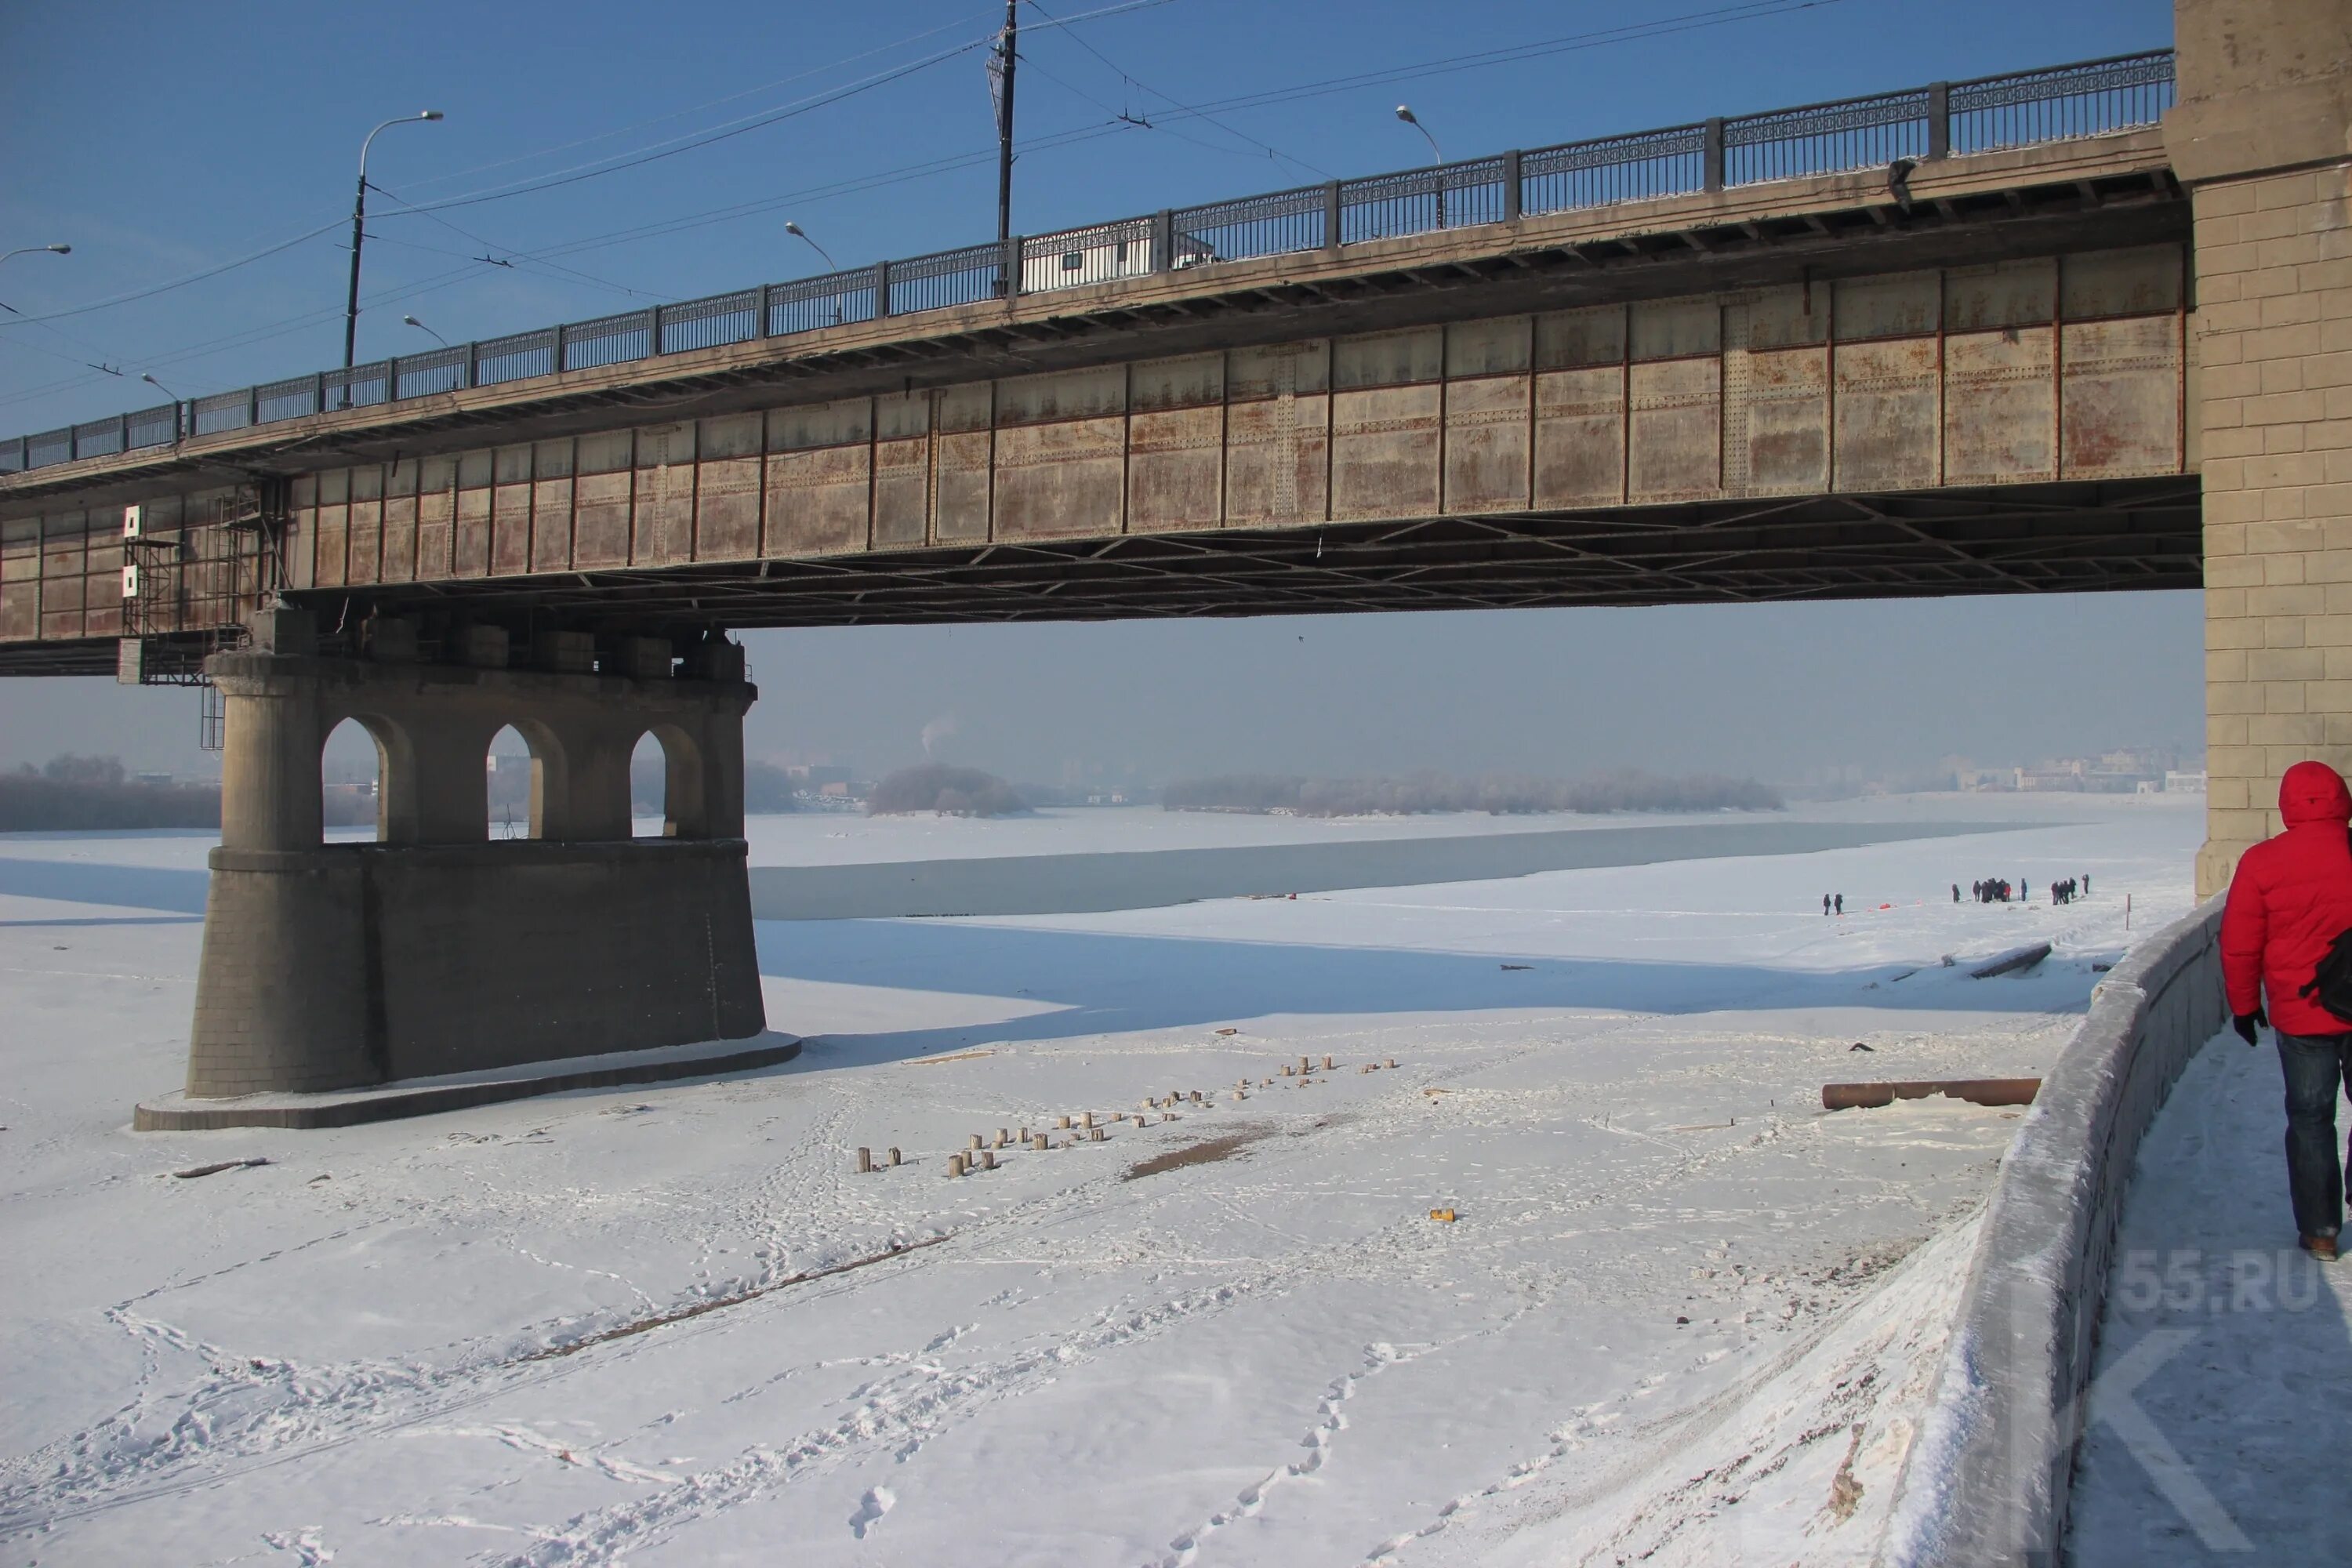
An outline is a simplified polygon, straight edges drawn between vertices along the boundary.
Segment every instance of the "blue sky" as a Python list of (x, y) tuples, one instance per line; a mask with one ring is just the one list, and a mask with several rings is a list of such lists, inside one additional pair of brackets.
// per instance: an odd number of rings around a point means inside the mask
[[(564, 4), (81, 4), (0, 7), (0, 151), (11, 174), (0, 248), (66, 241), (71, 257), (20, 257), (0, 268), (0, 299), (27, 317), (68, 310), (171, 282), (320, 228), (278, 255), (151, 298), (43, 323), (0, 322), (0, 431), (44, 428), (152, 403), (142, 370), (187, 396), (339, 363), (351, 195), (359, 142), (379, 120), (431, 107), (448, 118), (379, 137), (370, 173), (387, 192), (425, 206), (535, 183), (852, 90), (835, 100), (639, 166), (418, 216), (383, 196), (372, 202), (360, 357), (432, 347), (406, 313), (456, 342), (824, 270), (817, 253), (783, 231), (793, 218), (845, 267), (982, 239), (994, 232), (993, 130), (981, 46), (1003, 14), (984, 0), (903, 0), (895, 5), (709, 5), (667, 12), (604, 0)], [(2065, 6), (1834, 0), (1722, 20), (1725, 0), (1643, 4), (1264, 4), (1250, 0), (1168, 0), (1056, 28), (1118, 0), (1024, 1), (1022, 140), (1039, 143), (1016, 170), (1015, 228), (1030, 231), (1426, 162), (1425, 144), (1391, 111), (1407, 100), (1453, 157), (2165, 45), (2171, 26), (2164, 0), (2080, 0)], [(1700, 25), (1465, 69), (1414, 69), (1429, 62), (1682, 17)], [(1178, 110), (1400, 69), (1403, 77), (1199, 117)], [(962, 157), (967, 165), (912, 177), (901, 172)]]
[[(340, 363), (349, 208), (359, 142), (378, 121), (430, 107), (447, 120), (387, 131), (375, 147), (361, 358), (433, 346), (404, 313), (459, 342), (826, 269), (782, 225), (794, 219), (845, 267), (988, 238), (994, 231), (993, 128), (982, 58), (1002, 0), (904, 0), (893, 5), (531, 4), (80, 4), (0, 6), (0, 249), (65, 241), (74, 251), (0, 264), (0, 300), (37, 325), (0, 316), (0, 433), (37, 430), (152, 403), (142, 371), (186, 396)], [(771, 634), (752, 639), (767, 693), (752, 721), (753, 752), (831, 751), (882, 766), (912, 755), (924, 723), (951, 719), (967, 759), (1016, 772), (1032, 758), (1133, 763), (1159, 774), (1230, 766), (1719, 766), (1789, 778), (1822, 764), (1896, 765), (1958, 751), (2017, 759), (2080, 742), (2197, 742), (2202, 729), (2197, 596), (2171, 595), (1712, 611), (1523, 612), (1321, 621)], [(2172, 24), (2166, 0), (1767, 1), (1730, 17), (1727, 0), (1641, 3), (1159, 0), (1059, 27), (1119, 0), (1025, 0), (1014, 226), (1031, 231), (1427, 162), (1426, 144), (1391, 113), (1404, 100), (1454, 157), (2166, 46)], [(75, 745), (167, 761), (185, 750), (176, 693), (89, 697), (80, 683), (0, 683), (0, 766)], [(615, 172), (500, 195), (756, 121), (722, 140)], [(206, 271), (317, 229), (266, 258), (119, 306), (81, 309)], [(1548, 51), (1469, 69), (1432, 62), (1550, 44)], [(488, 195), (426, 217), (401, 209)]]

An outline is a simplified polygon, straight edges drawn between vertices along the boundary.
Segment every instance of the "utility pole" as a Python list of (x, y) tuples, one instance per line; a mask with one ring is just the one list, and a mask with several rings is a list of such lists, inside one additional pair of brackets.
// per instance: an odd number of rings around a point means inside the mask
[(1005, 22), (992, 59), (1000, 145), (998, 207), (1000, 251), (1008, 244), (1011, 234), (1011, 215), (1015, 70), (1017, 59), (1018, 0), (1006, 0)]
[[(354, 206), (347, 299), (344, 367), (347, 371), (353, 367), (360, 293), (362, 249), (364, 237), (364, 204), (368, 185), (367, 161), (373, 139), (383, 130), (403, 123), (440, 121), (444, 117), (441, 110), (431, 110), (386, 121), (371, 131), (362, 144)], [(349, 384), (344, 384), (341, 406), (349, 407)]]
[[(365, 152), (363, 147), (355, 198), (351, 245), (343, 365), (346, 372), (353, 368), (359, 302), (362, 250), (364, 235), (364, 203), (367, 182), (365, 168)], [(343, 387), (344, 405), (348, 405), (349, 387)]]

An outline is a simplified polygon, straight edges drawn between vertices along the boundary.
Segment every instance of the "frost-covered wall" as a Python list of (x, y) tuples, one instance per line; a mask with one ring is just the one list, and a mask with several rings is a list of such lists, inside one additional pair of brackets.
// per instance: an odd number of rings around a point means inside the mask
[(2052, 1071), (2007, 1156), (1982, 1230), (1936, 1399), (1906, 1462), (1884, 1562), (1890, 1568), (2055, 1563), (2063, 1536), (2070, 1482), (2119, 1215), (2141, 1139), (2189, 1059), (2225, 1021), (2217, 943), (2222, 900), (2214, 898), (2133, 952), (2095, 992), (2089, 1014)]

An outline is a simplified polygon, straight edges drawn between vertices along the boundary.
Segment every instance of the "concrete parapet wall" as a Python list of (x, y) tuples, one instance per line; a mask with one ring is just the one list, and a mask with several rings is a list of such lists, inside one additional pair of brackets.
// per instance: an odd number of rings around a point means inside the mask
[(1906, 1460), (1883, 1563), (1891, 1568), (2057, 1563), (2063, 1537), (2072, 1472), (2122, 1204), (2141, 1140), (2189, 1060), (2226, 1021), (2217, 943), (2222, 900), (2215, 898), (2137, 950), (2095, 992), (2090, 1012), (2054, 1067), (2007, 1155), (1983, 1226), (1935, 1401)]
[(186, 1092), (205, 1099), (274, 1090), (320, 1090), (572, 1057), (751, 1036), (764, 1027), (741, 840), (698, 841), (337, 847), (280, 851), (215, 850)]

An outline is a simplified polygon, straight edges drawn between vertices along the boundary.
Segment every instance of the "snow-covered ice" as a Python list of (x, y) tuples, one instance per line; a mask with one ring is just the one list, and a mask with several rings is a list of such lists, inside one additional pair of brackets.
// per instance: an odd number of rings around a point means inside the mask
[[(129, 1133), (130, 1104), (177, 1081), (200, 928), (201, 837), (0, 839), (0, 1546), (12, 1563), (1852, 1563), (1866, 1561), (1945, 1334), (1978, 1210), (2016, 1113), (1939, 1100), (1824, 1115), (1825, 1079), (2037, 1073), (2071, 1033), (2096, 973), (2137, 936), (2188, 909), (2200, 802), (1927, 798), (1806, 810), (1817, 820), (2016, 821), (1998, 833), (1843, 849), (1085, 915), (761, 925), (771, 1021), (812, 1037), (794, 1065), (732, 1080), (574, 1094), (332, 1132)], [(806, 817), (761, 825), (757, 858), (946, 858), (1488, 830), (1482, 817), (1350, 825), (1093, 811), (1006, 824)], [(950, 1150), (1092, 1110), (1106, 1140), (998, 1155), (995, 1171), (944, 1180)], [(1948, 884), (2090, 872), (2096, 896), (2073, 907), (1951, 905)], [(1964, 960), (2047, 939), (2054, 956), (2029, 975), (1971, 982)], [(1170, 1121), (1129, 1121), (1147, 1099), (1197, 1089)], [(853, 1151), (898, 1146), (908, 1163), (860, 1177)], [(182, 1181), (172, 1171), (255, 1154), (271, 1163)]]

